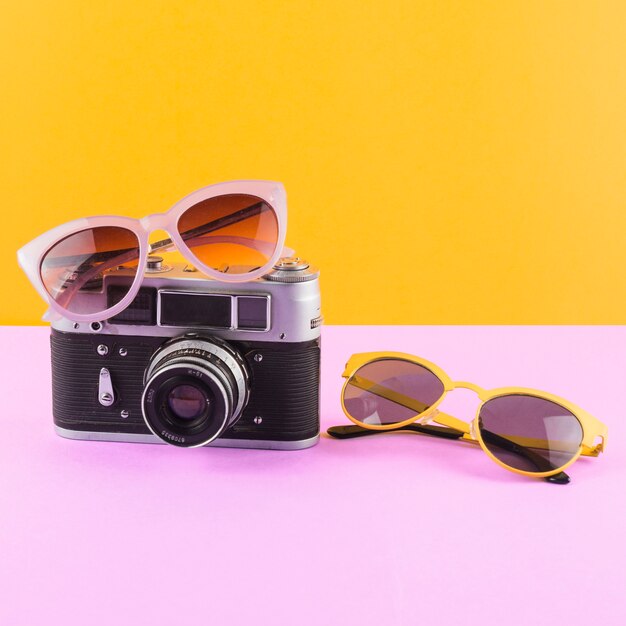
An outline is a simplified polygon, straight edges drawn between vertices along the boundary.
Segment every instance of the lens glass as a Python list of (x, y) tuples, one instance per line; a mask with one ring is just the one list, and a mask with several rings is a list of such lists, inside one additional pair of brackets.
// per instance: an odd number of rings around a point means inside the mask
[(364, 424), (384, 425), (398, 423), (412, 418), (425, 411), (444, 394), (444, 386), (441, 380), (428, 368), (409, 361), (398, 359), (384, 359), (371, 362), (358, 369), (349, 380), (344, 392), (344, 406), (351, 417)]
[(535, 396), (517, 394), (496, 397), (482, 405), (479, 415), (479, 426), (481, 435), (486, 447), (496, 458), (509, 467), (535, 473), (550, 471), (563, 467), (577, 454), (582, 444), (583, 430), (579, 421), (573, 413), (555, 402)]
[(63, 239), (48, 250), (41, 263), (40, 272), (44, 286), (55, 302), (68, 312), (79, 314), (97, 314), (106, 310), (107, 304), (102, 292), (104, 274), (122, 265), (126, 268), (129, 278), (126, 291), (120, 299), (125, 296), (131, 286), (136, 274), (139, 257), (139, 243), (136, 235), (132, 231), (119, 227), (105, 226), (82, 230)]
[(203, 392), (198, 387), (187, 384), (181, 384), (172, 388), (167, 395), (167, 402), (170, 410), (175, 418), (184, 421), (194, 420), (201, 416), (207, 409), (209, 403)]
[(259, 197), (243, 194), (228, 194), (205, 200), (193, 206), (183, 213), (178, 222), (178, 230), (184, 241), (191, 251), (203, 264), (228, 274), (245, 274), (267, 264), (276, 250), (278, 239), (278, 220), (274, 209)]

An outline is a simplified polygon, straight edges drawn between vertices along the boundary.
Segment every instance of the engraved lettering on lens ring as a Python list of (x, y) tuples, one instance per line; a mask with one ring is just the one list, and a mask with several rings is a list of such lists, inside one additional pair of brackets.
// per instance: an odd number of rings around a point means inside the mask
[(161, 431), (162, 438), (164, 438), (174, 442), (181, 443), (185, 443), (185, 438), (183, 437), (179, 437), (168, 432), (164, 430)]
[(165, 362), (172, 363), (181, 362), (204, 365), (208, 363), (225, 364), (237, 381), (237, 389), (240, 400), (239, 404), (235, 407), (235, 412), (240, 413), (248, 401), (250, 392), (249, 385), (250, 377), (246, 363), (242, 357), (224, 341), (213, 337), (206, 339), (194, 334), (193, 339), (183, 337), (168, 342), (154, 354), (143, 381), (147, 381), (154, 372), (157, 366)]
[(152, 432), (167, 443), (188, 447), (196, 447), (206, 445), (216, 438), (233, 423), (238, 416), (233, 413), (233, 398), (229, 388), (228, 381), (208, 371), (202, 372), (202, 377), (193, 379), (202, 381), (203, 392), (211, 397), (214, 412), (213, 416), (205, 415), (199, 423), (195, 422), (188, 428), (175, 422), (167, 409), (162, 410), (167, 393), (178, 384), (184, 384), (188, 381), (187, 367), (175, 363), (158, 370), (148, 382), (143, 396), (151, 395), (153, 402), (142, 402), (142, 410), (145, 423)]

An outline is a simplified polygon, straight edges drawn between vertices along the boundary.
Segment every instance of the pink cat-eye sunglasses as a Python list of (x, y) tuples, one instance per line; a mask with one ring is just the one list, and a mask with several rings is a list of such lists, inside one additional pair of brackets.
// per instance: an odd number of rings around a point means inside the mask
[[(51, 305), (43, 319), (52, 320), (62, 317), (78, 322), (102, 321), (118, 314), (130, 304), (140, 288), (148, 257), (151, 253), (171, 250), (174, 246), (192, 264), (209, 277), (226, 282), (247, 282), (265, 275), (283, 254), (288, 255), (290, 251), (283, 250), (286, 232), (286, 193), (281, 183), (268, 181), (233, 181), (208, 186), (186, 196), (165, 213), (150, 215), (139, 220), (120, 216), (103, 216), (78, 219), (57, 227), (39, 236), (18, 251), (19, 263), (39, 293)], [(103, 274), (122, 265), (135, 272), (135, 277), (126, 294), (117, 301), (107, 303), (108, 308), (102, 311), (102, 298), (89, 298), (90, 293), (101, 294)], [(163, 229), (171, 238), (148, 244), (150, 233)]]

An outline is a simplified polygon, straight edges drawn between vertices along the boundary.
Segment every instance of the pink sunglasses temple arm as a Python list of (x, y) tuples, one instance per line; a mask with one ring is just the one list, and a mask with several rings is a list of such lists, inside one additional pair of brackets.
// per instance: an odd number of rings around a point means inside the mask
[(138, 259), (137, 249), (123, 252), (115, 256), (108, 259), (100, 264), (92, 266), (91, 268), (83, 273), (70, 285), (69, 285), (56, 301), (61, 307), (66, 308), (76, 293), (86, 284), (104, 272), (113, 268)]
[[(101, 273), (118, 266), (135, 260), (139, 257), (134, 249), (122, 253), (92, 267), (73, 282), (57, 300), (60, 306), (66, 308), (73, 297), (84, 285)], [(198, 237), (191, 239), (186, 242), (190, 248), (201, 245), (218, 244), (227, 243), (240, 245), (254, 249), (269, 256), (274, 253), (274, 246), (269, 243), (261, 242), (248, 238), (233, 236), (208, 236), (206, 237)], [(165, 252), (174, 249), (176, 245), (168, 238), (150, 246), (150, 254), (157, 251)], [(285, 250), (293, 254), (293, 251), (287, 248), (283, 249), (283, 256), (291, 256), (284, 254)]]
[[(239, 245), (256, 250), (270, 257), (274, 253), (275, 245), (268, 242), (262, 242), (246, 237), (223, 235), (225, 236), (198, 236), (185, 240), (185, 243), (190, 249), (199, 246), (205, 245), (229, 243)], [(157, 252), (166, 252), (177, 248), (171, 239), (165, 239), (150, 245), (149, 254)]]

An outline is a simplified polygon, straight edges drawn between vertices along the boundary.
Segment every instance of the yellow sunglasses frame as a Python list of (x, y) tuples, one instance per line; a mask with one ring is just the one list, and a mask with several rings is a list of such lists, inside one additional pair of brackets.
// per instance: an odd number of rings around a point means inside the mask
[[(463, 432), (462, 440), (479, 445), (492, 460), (502, 467), (517, 474), (538, 478), (544, 478), (557, 475), (573, 464), (581, 455), (595, 457), (604, 450), (608, 434), (607, 426), (578, 406), (556, 395), (533, 389), (513, 386), (487, 390), (475, 384), (463, 381), (454, 381), (441, 368), (425, 359), (401, 352), (372, 352), (355, 354), (347, 361), (342, 377), (346, 378), (341, 394), (341, 404), (343, 412), (349, 420), (360, 427), (372, 430), (385, 431), (395, 430), (413, 423), (425, 425), (433, 422)], [(542, 472), (531, 472), (510, 467), (494, 456), (487, 447), (482, 437), (478, 421), (481, 408), (488, 401), (503, 395), (530, 395), (551, 401), (570, 411), (578, 420), (583, 430), (583, 439), (576, 454), (564, 465), (553, 470)], [(426, 368), (436, 375), (443, 384), (444, 390), (440, 398), (433, 404), (427, 407), (414, 399), (391, 390), (384, 390), (384, 397), (409, 408), (416, 410), (416, 416), (400, 422), (381, 425), (363, 423), (353, 418), (346, 409), (344, 401), (345, 391), (357, 373), (363, 366), (379, 360), (401, 360), (416, 364)], [(470, 423), (439, 411), (438, 407), (449, 392), (456, 389), (467, 389), (476, 393), (481, 401), (474, 418)], [(356, 386), (366, 390), (375, 384), (362, 378)], [(378, 388), (377, 395), (382, 395)]]

